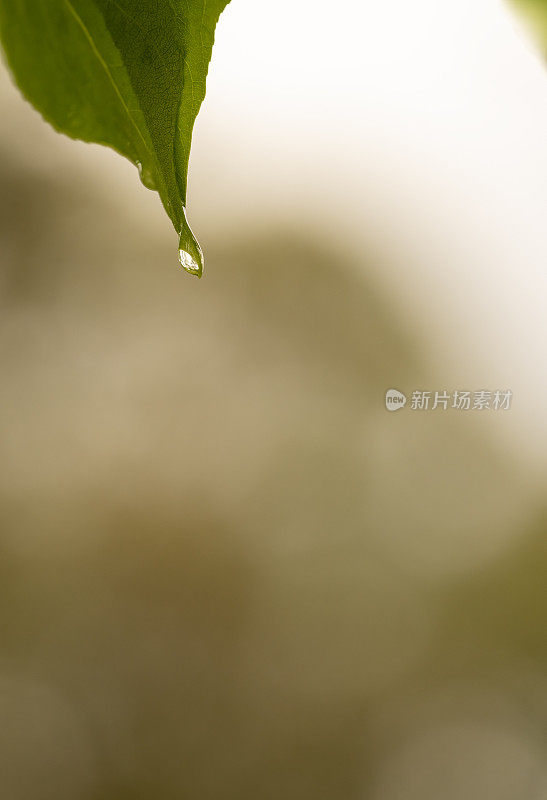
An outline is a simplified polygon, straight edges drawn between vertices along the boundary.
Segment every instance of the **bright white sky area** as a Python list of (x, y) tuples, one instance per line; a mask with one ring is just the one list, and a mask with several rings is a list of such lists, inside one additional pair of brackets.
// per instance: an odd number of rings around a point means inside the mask
[(535, 43), (509, 6), (499, 0), (347, 0), (334, 4), (321, 0), (232, 0), (219, 23), (206, 103), (196, 129), (190, 186), (197, 204), (192, 220), (216, 211), (215, 224), (230, 227), (254, 214), (295, 218), (294, 226), (327, 230), (357, 256), (376, 241), (391, 258), (390, 274), (381, 276), (417, 325), (423, 327), (449, 387), (512, 388), (515, 393), (514, 414), (504, 423), (505, 431), (536, 455), (545, 453), (547, 420), (547, 328), (545, 311), (547, 294), (547, 72)]

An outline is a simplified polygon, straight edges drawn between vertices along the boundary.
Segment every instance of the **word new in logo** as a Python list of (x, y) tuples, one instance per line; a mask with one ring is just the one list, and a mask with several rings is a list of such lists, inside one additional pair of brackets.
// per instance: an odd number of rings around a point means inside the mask
[(404, 407), (407, 401), (406, 396), (402, 393), (395, 389), (388, 389), (385, 396), (385, 401), (386, 407), (388, 411), (396, 411)]

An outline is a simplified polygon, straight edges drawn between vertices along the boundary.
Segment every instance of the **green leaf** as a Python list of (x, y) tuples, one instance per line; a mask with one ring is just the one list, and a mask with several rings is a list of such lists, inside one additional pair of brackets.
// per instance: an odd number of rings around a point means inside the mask
[(512, 0), (513, 4), (522, 15), (530, 24), (540, 42), (543, 52), (547, 57), (547, 0)]
[(22, 93), (56, 129), (74, 138), (110, 146), (138, 165), (143, 184), (158, 191), (166, 211), (179, 235), (181, 264), (191, 273), (201, 275), (203, 261), (201, 250), (186, 221), (187, 174), (193, 124), (205, 95), (205, 85), (217, 20), (229, 0), (0, 0), (0, 36), (9, 66)]

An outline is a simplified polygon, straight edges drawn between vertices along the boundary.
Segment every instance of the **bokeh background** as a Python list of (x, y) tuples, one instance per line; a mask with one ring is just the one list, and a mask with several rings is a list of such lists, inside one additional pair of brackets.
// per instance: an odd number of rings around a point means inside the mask
[[(109, 151), (58, 137), (20, 97), (3, 67), (0, 79), (0, 349), (0, 796), (9, 800), (244, 800), (546, 800), (547, 675), (546, 346), (547, 74), (537, 50), (507, 6), (496, 0), (345, 1), (335, 9), (325, 2), (233, 0), (220, 22), (206, 103), (196, 126), (190, 177), (190, 219), (206, 251), (206, 274), (199, 282), (177, 269), (176, 237), (155, 196), (140, 185), (135, 168)], [(509, 412), (386, 412), (383, 394), (389, 389), (512, 389), (515, 398)]]

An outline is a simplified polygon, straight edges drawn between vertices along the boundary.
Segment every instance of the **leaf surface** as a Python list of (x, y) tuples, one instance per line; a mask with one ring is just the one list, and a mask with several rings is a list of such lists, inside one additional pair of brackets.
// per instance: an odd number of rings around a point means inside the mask
[(539, 41), (545, 56), (547, 56), (547, 0), (512, 0), (513, 5), (530, 24)]
[(21, 91), (56, 129), (72, 137), (111, 146), (138, 166), (143, 183), (158, 192), (168, 215), (180, 236), (181, 263), (191, 272), (200, 275), (202, 268), (201, 250), (186, 221), (187, 174), (193, 124), (205, 95), (206, 78), (218, 18), (229, 0), (0, 0), (0, 36), (9, 66)]

